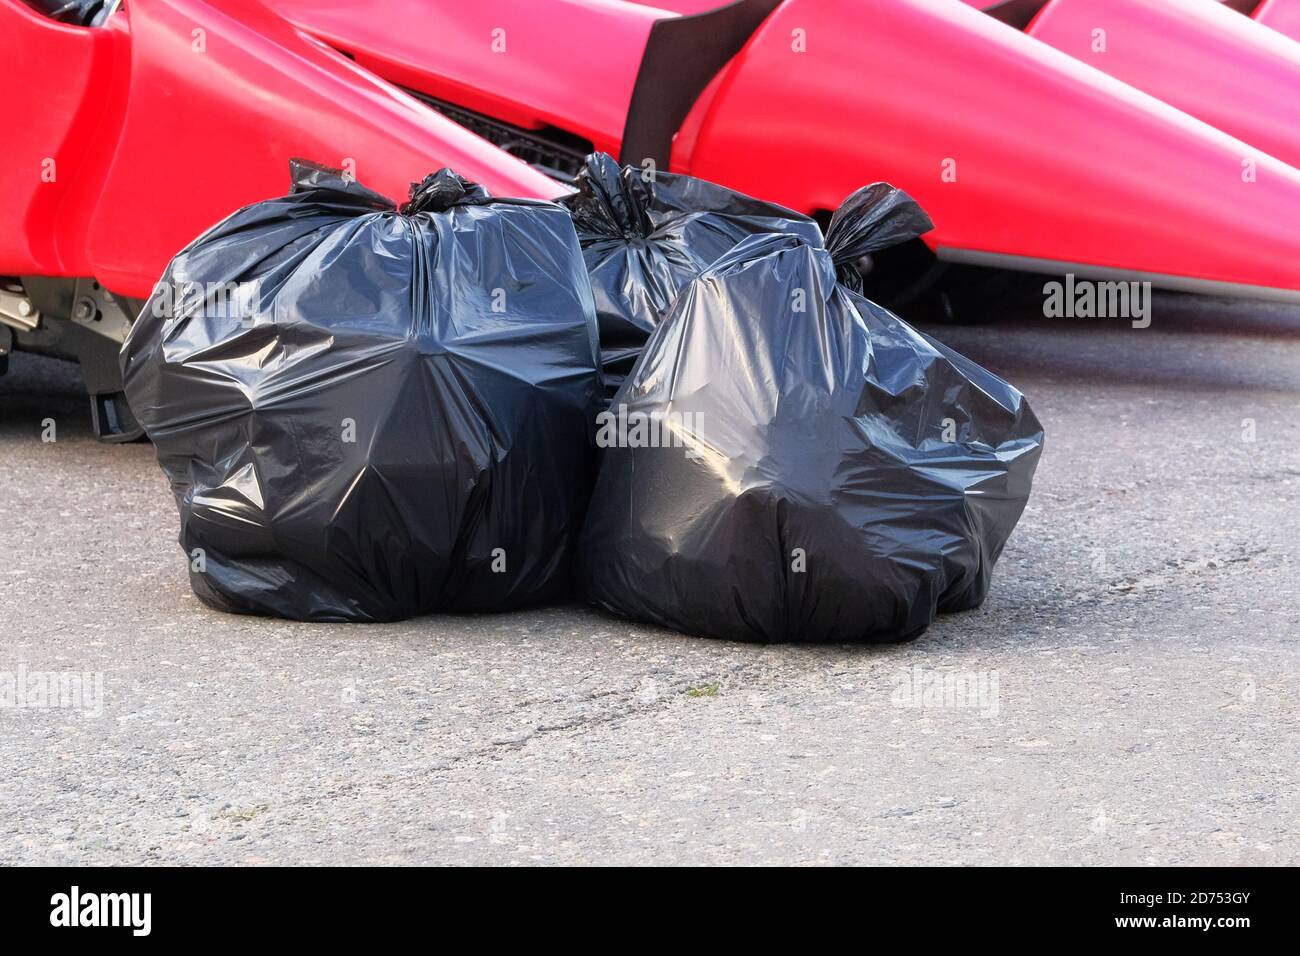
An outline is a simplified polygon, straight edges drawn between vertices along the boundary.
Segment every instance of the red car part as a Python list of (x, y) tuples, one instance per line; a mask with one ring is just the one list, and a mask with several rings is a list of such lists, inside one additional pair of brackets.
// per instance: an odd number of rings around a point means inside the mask
[[(1187, 246), (1214, 245), (1204, 171), (1253, 152), (1089, 72), (1075, 69), (951, 0), (822, 3), (788, 0), (696, 103), (674, 146), (674, 165), (809, 210), (829, 208), (862, 180), (888, 176), (924, 198), (939, 224), (931, 242), (948, 256), (1008, 256), (1288, 289), (1298, 288), (1290, 237), (1238, 217), (1229, 232), (1248, 239), (1223, 255)], [(0, 167), (0, 210), (21, 227), (0, 235), (0, 273), (98, 277), (116, 292), (142, 297), (171, 253), (232, 208), (282, 190), (284, 157), (296, 153), (355, 165), (364, 180), (393, 195), (431, 166), (447, 162), (499, 192), (538, 195), (555, 186), (292, 28), (255, 2), (137, 0), (99, 29), (54, 24), (17, 0), (0, 0), (0, 48), (13, 95), (8, 161)], [(645, 46), (671, 15), (646, 6), (602, 0), (560, 0), (548, 6), (485, 0), (468, 13), (437, 3), (329, 5), (323, 0), (276, 0), (278, 8), (382, 72), (527, 126), (554, 125), (603, 148), (618, 149), (637, 88), (655, 101), (655, 82), (641, 69)], [(1264, 161), (1249, 194), (1282, 221), (1295, 206), (1296, 174)], [(1081, 134), (1101, 138), (1117, 166), (1072, 160), (1051, 145)], [(771, 26), (804, 17), (817, 30), (791, 81), (790, 40)], [(959, 148), (981, 182), (930, 183), (934, 162)], [(1165, 223), (1135, 223), (1131, 205), (1154, 202), (1169, 214)], [(141, 230), (137, 220), (167, 195), (185, 198)], [(866, 63), (868, 82), (844, 82), (845, 63)], [(1162, 171), (1137, 189), (1131, 172), (1153, 162)], [(784, 144), (740, 129), (772, 130), (783, 124)], [(1153, 248), (1145, 232), (1185, 237)], [(775, 116), (753, 91), (772, 88)], [(456, 43), (430, 42), (452, 24)], [(597, 27), (603, 43), (593, 44), (583, 23)], [(202, 156), (203, 167), (176, 161), (178, 156)], [(898, 39), (892, 50), (880, 50), (882, 34)]]
[[(448, 0), (390, 6), (377, 0), (355, 0), (342, 15), (322, 0), (272, 0), (298, 26), (348, 50), (382, 74), (429, 96), (531, 129), (550, 124), (614, 151), (626, 162), (655, 161), (726, 185), (810, 213), (831, 209), (863, 182), (886, 179), (916, 195), (937, 224), (926, 240), (944, 260), (1030, 270), (1149, 279), (1167, 287), (1300, 300), (1300, 171), (957, 0), (795, 0), (739, 3), (692, 18), (618, 0), (566, 0), (545, 6), (545, 39), (494, 59), (480, 39), (491, 23), (504, 25), (507, 41), (540, 14), (521, 0), (479, 0), (468, 13)], [(707, 59), (699, 48), (738, 7), (759, 14), (736, 55), (717, 56), (704, 77), (680, 75)], [(593, 35), (589, 24), (600, 24), (602, 43), (587, 59), (604, 79), (561, 107), (548, 91), (580, 60)], [(476, 53), (434, 39), (462, 14)], [(694, 11), (696, 0), (663, 0), (671, 6)]]
[(300, 156), (345, 168), (373, 188), (399, 198), (428, 172), (446, 164), (499, 194), (546, 197), (556, 194), (555, 182), (421, 104), (303, 33), (253, 0), (132, 0), (128, 13), (115, 5), (71, 4), (65, 13), (98, 16), (91, 26), (62, 24), (17, 0), (0, 0), (0, 82), (8, 93), (4, 158), (0, 167), (0, 344), (0, 372), (11, 346), (79, 361), (91, 396), (95, 430), (106, 440), (128, 440), (140, 434), (122, 396), (117, 351), (134, 314), (132, 300), (147, 297), (171, 256), (212, 224), (244, 205), (287, 191), (289, 158)]
[(559, 172), (575, 173), (590, 150), (643, 158), (652, 144), (661, 145), (664, 163), (673, 136), (709, 81), (734, 56), (780, 0), (742, 0), (728, 4), (712, 0), (669, 0), (669, 5), (698, 15), (684, 18), (658, 6), (614, 0), (488, 0), (468, 6), (441, 0), (355, 0), (342, 6), (332, 0), (267, 0), (276, 11), (301, 28), (470, 127), (482, 129), (518, 154), (545, 161), (546, 150)]
[(409, 183), (446, 164), (498, 194), (543, 197), (556, 194), (553, 181), (422, 105), (300, 32), (256, 2), (228, 0), (135, 0), (100, 27), (68, 26), (48, 19), (17, 0), (0, 0), (0, 69), (9, 92), (5, 160), (0, 166), (0, 219), (16, 226), (0, 233), (0, 274), (91, 277), (124, 296), (145, 298), (171, 256), (203, 230), (243, 205), (286, 192), (288, 159), (297, 155), (347, 169), (375, 190), (402, 198)]
[[(0, 212), (13, 227), (0, 236), (0, 275), (20, 276), (27, 292), (54, 276), (77, 282), (68, 292), (42, 294), (70, 314), (67, 340), (51, 342), (22, 286), (0, 284), (0, 330), (27, 346), (90, 360), (114, 335), (98, 324), (114, 298), (146, 296), (169, 256), (237, 206), (283, 191), (286, 159), (298, 155), (343, 166), (394, 197), (431, 168), (448, 164), (500, 194), (553, 196), (556, 184), (390, 85), (408, 86), (437, 109), (531, 150), (616, 149), (625, 161), (654, 160), (808, 212), (828, 210), (864, 182), (886, 178), (916, 195), (938, 223), (926, 242), (947, 261), (1148, 280), (1173, 287), (1300, 300), (1300, 171), (993, 18), (1022, 18), (1030, 0), (1007, 0), (984, 14), (958, 0), (745, 0), (690, 16), (617, 0), (480, 0), (468, 10), (447, 0), (398, 3), (273, 0), (288, 21), (253, 0), (132, 0), (128, 13), (110, 2), (94, 27), (58, 24), (19, 0), (0, 0), (0, 71), (11, 94), (6, 159), (0, 166)], [(91, 381), (92, 394), (112, 390), (111, 375)], [(696, 0), (663, 0), (693, 12)]]
[(688, 119), (674, 146), (674, 167), (801, 210), (831, 209), (861, 181), (887, 180), (907, 190), (929, 211), (937, 226), (926, 238), (942, 259), (1039, 271), (1146, 279), (1168, 287), (1300, 300), (1300, 171), (956, 0), (842, 0), (834, 4), (787, 0), (766, 20)]
[(1300, 41), (1300, 0), (1264, 0), (1251, 14), (1252, 19), (1295, 40)]
[(1154, 96), (1294, 166), (1300, 164), (1300, 44), (1212, 0), (1048, 0), (1026, 30), (1029, 35)]
[(336, 49), (346, 51), (357, 63), (396, 84), (525, 129), (559, 128), (586, 140), (591, 148), (617, 154), (642, 54), (653, 25), (667, 14), (651, 7), (608, 0), (492, 0), (467, 4), (417, 0), (356, 0), (342, 5), (335, 0), (268, 0), (272, 9)]

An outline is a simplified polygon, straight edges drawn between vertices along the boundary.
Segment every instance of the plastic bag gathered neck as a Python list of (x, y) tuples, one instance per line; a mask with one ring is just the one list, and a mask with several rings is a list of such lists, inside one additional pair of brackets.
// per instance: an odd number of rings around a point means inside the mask
[(758, 200), (710, 182), (681, 174), (648, 171), (636, 166), (621, 167), (606, 153), (592, 153), (574, 182), (577, 191), (558, 200), (570, 212), (590, 274), (600, 338), (602, 368), (609, 398), (616, 392), (648, 338), (681, 289), (718, 258), (749, 237), (768, 234), (797, 235), (820, 248), (823, 239), (816, 221), (782, 206)]
[(411, 183), (409, 200), (400, 206), (399, 213), (409, 216), (424, 212), (444, 212), (457, 205), (475, 205), (484, 203), (490, 198), (485, 188), (462, 177), (446, 167), (428, 175), (419, 183)]
[(933, 223), (929, 216), (911, 196), (888, 183), (878, 182), (861, 188), (850, 195), (832, 216), (826, 238), (826, 246), (836, 266), (840, 282), (860, 293), (863, 288), (861, 277), (854, 265), (857, 260), (874, 252), (895, 246), (919, 237), (933, 228)]
[(638, 170), (633, 167), (622, 168), (612, 156), (604, 153), (594, 153), (589, 156), (574, 181), (577, 192), (567, 199), (567, 204), (579, 231), (594, 235), (615, 238), (636, 238), (646, 235), (651, 228), (643, 199), (639, 194)]
[(292, 159), (290, 163), (291, 195), (335, 205), (339, 204), (380, 211), (396, 211), (405, 216), (412, 216), (423, 212), (440, 213), (459, 205), (479, 205), (493, 201), (486, 189), (445, 167), (424, 177), (423, 181), (410, 183), (408, 200), (399, 206), (387, 197), (362, 185), (353, 177), (342, 170), (303, 159)]

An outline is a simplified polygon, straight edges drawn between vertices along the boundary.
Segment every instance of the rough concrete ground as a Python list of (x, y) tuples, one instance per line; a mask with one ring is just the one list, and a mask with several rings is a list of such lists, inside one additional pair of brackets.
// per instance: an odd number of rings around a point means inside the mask
[[(944, 618), (916, 643), (886, 647), (753, 647), (694, 639), (572, 607), (481, 617), (432, 617), (392, 626), (305, 625), (213, 613), (191, 597), (175, 537), (175, 510), (149, 447), (95, 444), (75, 373), (59, 364), (19, 355), (0, 388), (0, 669), (102, 672), (102, 717), (58, 709), (0, 709), (0, 863), (932, 863), (1275, 864), (1300, 862), (1300, 655), (1296, 573), (1300, 550), (1300, 309), (1158, 296), (1150, 330), (1114, 320), (1017, 319), (990, 326), (930, 330), (1013, 381), (1029, 395), (1049, 434), (1033, 497), (981, 610)], [(897, 688), (912, 669), (984, 680), (979, 706), (901, 706)], [(57, 443), (39, 440), (45, 417), (57, 419)]]

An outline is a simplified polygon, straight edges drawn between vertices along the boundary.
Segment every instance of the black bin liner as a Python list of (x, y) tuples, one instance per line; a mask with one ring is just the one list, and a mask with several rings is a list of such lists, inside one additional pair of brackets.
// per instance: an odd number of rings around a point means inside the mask
[(492, 198), (446, 168), (415, 185), (400, 212), (385, 198), (326, 168), (295, 162), (291, 195), (246, 207), (208, 231), (175, 258), (122, 348), (128, 402), (150, 436), (176, 496), (193, 589), (204, 602), (225, 610), (312, 620), (386, 621), (433, 611), (505, 609), (554, 597), (563, 592), (593, 473), (592, 421), (602, 397), (589, 283), (569, 214), (551, 202)]
[(640, 167), (621, 167), (606, 153), (593, 153), (574, 181), (577, 191), (558, 200), (571, 211), (589, 272), (594, 295), (607, 395), (612, 396), (627, 375), (648, 338), (681, 289), (711, 263), (750, 235), (774, 232), (789, 233), (820, 243), (820, 229), (812, 219), (778, 205), (760, 201), (716, 184), (684, 175), (656, 171), (652, 179)]
[(853, 261), (931, 229), (930, 219), (908, 196), (883, 183), (855, 192), (833, 218), (825, 248), (793, 234), (746, 238), (684, 289), (601, 422), (602, 464), (579, 548), (578, 580), (589, 600), (621, 615), (715, 638), (763, 642), (877, 642), (909, 639), (923, 632), (937, 612), (972, 608), (985, 598), (994, 564), (1025, 505), (1043, 440), (1042, 429), (1019, 391), (861, 296)]

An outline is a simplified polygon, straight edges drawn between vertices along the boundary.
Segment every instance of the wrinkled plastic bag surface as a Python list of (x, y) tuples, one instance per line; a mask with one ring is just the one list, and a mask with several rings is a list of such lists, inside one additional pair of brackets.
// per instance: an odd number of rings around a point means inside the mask
[(912, 639), (928, 626), (937, 612), (975, 607), (986, 597), (992, 568), (1026, 503), (1044, 435), (1025, 399), (1010, 385), (856, 293), (860, 278), (850, 264), (867, 254), (928, 231), (931, 222), (909, 196), (878, 183), (854, 194), (834, 216), (825, 247), (793, 235), (762, 235), (744, 240), (685, 288), (600, 423), (601, 467), (579, 550), (578, 579), (589, 600), (619, 614), (695, 634), (749, 642), (878, 642)]
[(681, 289), (711, 263), (750, 235), (775, 232), (801, 236), (812, 242), (820, 242), (820, 229), (812, 219), (781, 206), (754, 199), (705, 180), (659, 171), (650, 179), (640, 167), (621, 167), (606, 153), (591, 154), (573, 183), (577, 191), (558, 200), (571, 211), (589, 271), (594, 297), (607, 395), (612, 396), (627, 375), (648, 338)]
[(225, 610), (312, 620), (383, 621), (434, 611), (508, 608), (553, 598), (563, 591), (590, 484), (594, 452), (590, 428), (601, 398), (594, 323), (586, 272), (569, 216), (558, 204), (495, 199), (447, 169), (425, 178), (399, 212), (387, 199), (324, 167), (295, 162), (291, 195), (246, 207), (205, 233), (174, 259), (122, 348), (127, 398), (153, 442), (176, 497), (193, 590), (204, 602)]

